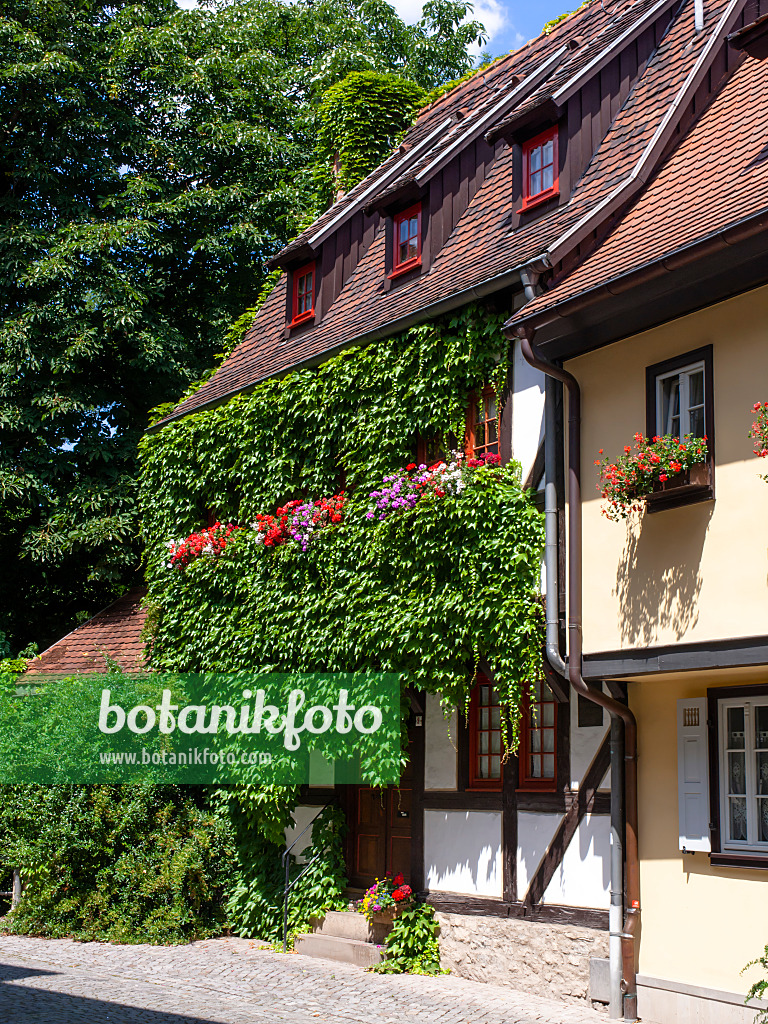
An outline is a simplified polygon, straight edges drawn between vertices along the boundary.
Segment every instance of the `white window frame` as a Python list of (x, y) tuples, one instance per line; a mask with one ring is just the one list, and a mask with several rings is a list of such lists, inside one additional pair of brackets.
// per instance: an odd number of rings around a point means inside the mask
[[(754, 707), (768, 706), (768, 694), (762, 696), (722, 699), (718, 700), (718, 773), (720, 793), (721, 850), (726, 851), (748, 851), (762, 853), (768, 856), (768, 841), (758, 842), (756, 757), (756, 747), (754, 739)], [(745, 758), (746, 774), (745, 793), (747, 805), (747, 841), (730, 839), (730, 816), (728, 802), (727, 710), (735, 707), (743, 708), (745, 713)]]
[(679, 396), (680, 400), (680, 426), (679, 437), (684, 438), (686, 434), (691, 433), (690, 424), (690, 391), (689, 384), (691, 375), (701, 372), (703, 397), (702, 404), (705, 433), (707, 429), (706, 414), (707, 386), (705, 360), (701, 360), (683, 367), (657, 375), (655, 379), (656, 395), (656, 433), (660, 436), (674, 432), (666, 430), (663, 421), (664, 404), (663, 389), (663, 383), (672, 378), (679, 378), (680, 384)]

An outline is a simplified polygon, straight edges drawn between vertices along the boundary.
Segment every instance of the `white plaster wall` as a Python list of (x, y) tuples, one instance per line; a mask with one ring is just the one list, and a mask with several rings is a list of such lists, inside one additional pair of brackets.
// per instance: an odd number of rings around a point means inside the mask
[(456, 709), (446, 719), (439, 698), (433, 694), (427, 694), (425, 710), (425, 790), (457, 790), (457, 750), (458, 716)]
[[(603, 725), (591, 727), (578, 727), (578, 698), (575, 692), (571, 690), (570, 713), (570, 757), (571, 789), (578, 789), (585, 774), (610, 726), (610, 720), (607, 712), (603, 711)], [(599, 788), (604, 789), (610, 789), (610, 768)]]
[(513, 360), (512, 457), (522, 465), (522, 479), (525, 480), (533, 465), (540, 444), (543, 438), (544, 426), (544, 375), (526, 362), (521, 351), (520, 342), (516, 341)]
[(562, 815), (558, 814), (521, 811), (518, 815), (517, 883), (517, 898), (522, 900), (527, 892), (528, 886), (560, 823)]
[(487, 811), (439, 810), (426, 809), (424, 815), (424, 863), (426, 884), (429, 890), (502, 898), (502, 817), (500, 812)]
[[(286, 846), (290, 845), (321, 809), (316, 806), (308, 806), (298, 805), (292, 812), (294, 826), (285, 829)], [(311, 844), (313, 828), (309, 828), (294, 848), (292, 852), (301, 863), (303, 859), (300, 854)]]
[(569, 906), (608, 909), (610, 901), (610, 819), (608, 815), (587, 815), (582, 821), (550, 883), (544, 894), (542, 902)]

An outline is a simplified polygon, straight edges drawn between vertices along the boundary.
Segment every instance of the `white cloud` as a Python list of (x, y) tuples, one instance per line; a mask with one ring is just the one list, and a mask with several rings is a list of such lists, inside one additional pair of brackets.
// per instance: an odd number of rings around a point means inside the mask
[[(488, 47), (493, 48), (494, 39), (500, 35), (510, 24), (505, 6), (500, 0), (473, 0), (474, 11), (471, 17), (481, 22), (485, 26), (488, 36)], [(423, 0), (392, 0), (393, 5), (403, 20), (410, 25), (420, 18), (423, 4)], [(523, 38), (519, 33), (515, 33), (522, 43)], [(472, 48), (478, 53), (480, 48)]]

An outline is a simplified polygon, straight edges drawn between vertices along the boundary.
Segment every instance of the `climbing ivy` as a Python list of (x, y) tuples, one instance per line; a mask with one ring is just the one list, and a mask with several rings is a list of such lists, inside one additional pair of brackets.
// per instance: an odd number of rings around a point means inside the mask
[(386, 941), (385, 957), (381, 963), (372, 968), (373, 972), (397, 974), (406, 973), (434, 975), (448, 972), (440, 967), (439, 943), (437, 939), (438, 927), (433, 906), (426, 903), (417, 902), (400, 910), (394, 920), (392, 930)]
[[(262, 804), (260, 816), (268, 831), (262, 830), (247, 809), (248, 795), (255, 792), (251, 786), (218, 791), (217, 797), (231, 825), (237, 843), (226, 907), (231, 925), (238, 934), (277, 943), (281, 938), (283, 898), (285, 879), (282, 857), (285, 844), (284, 831), (276, 834), (271, 826), (279, 820), (283, 829), (293, 823), (286, 806), (295, 798), (295, 792), (282, 791), (280, 808), (275, 806), (271, 821)], [(295, 882), (288, 899), (288, 937), (292, 944), (294, 935), (308, 929), (311, 917), (322, 916), (326, 911), (346, 909), (344, 894), (347, 882), (342, 842), (347, 828), (343, 813), (338, 807), (329, 804), (312, 824), (311, 843), (302, 853), (301, 862), (291, 854), (289, 878)], [(297, 880), (299, 874), (312, 861), (304, 876)]]
[(326, 187), (333, 181), (336, 187), (346, 191), (369, 174), (398, 144), (415, 119), (427, 93), (413, 82), (390, 73), (371, 71), (354, 71), (332, 87), (325, 94), (318, 110), (318, 172), (330, 171), (336, 163), (336, 174), (326, 180)]
[[(412, 462), (418, 435), (447, 447), (463, 434), (467, 397), (487, 381), (502, 395), (509, 373), (506, 346), (501, 343), (504, 312), (474, 305), (366, 347), (345, 350), (320, 366), (269, 380), (215, 408), (170, 423), (141, 441), (142, 499), (149, 599), (153, 614), (152, 662), (158, 667), (173, 670), (274, 668), (280, 670), (351, 671), (368, 668), (400, 673), (403, 684), (433, 692), (447, 704), (467, 706), (479, 657), (485, 656), (493, 667), (500, 696), (510, 711), (506, 738), (515, 745), (520, 695), (538, 674), (541, 615), (537, 596), (542, 545), (541, 517), (521, 485), (518, 465), (474, 470), (473, 483), (457, 493), (422, 501), (383, 520), (369, 518), (371, 495), (386, 475)], [(279, 866), (283, 832), (298, 797), (296, 789), (238, 787), (224, 792), (238, 838), (238, 875), (226, 909), (240, 931), (274, 939), (282, 883)], [(292, 544), (265, 548), (249, 523), (290, 499), (333, 495), (344, 485), (347, 496), (343, 522), (317, 532), (306, 552)], [(197, 530), (213, 512), (220, 521), (240, 524), (219, 558), (201, 557), (183, 569), (169, 568), (167, 542)]]
[[(477, 471), (474, 485), (380, 521), (367, 518), (371, 493), (387, 474), (413, 460), (417, 434), (436, 439), (462, 435), (467, 395), (492, 379), (501, 393), (508, 371), (506, 356), (499, 352), (503, 314), (472, 306), (434, 323), (425, 324), (371, 346), (345, 351), (315, 370), (302, 370), (262, 383), (254, 391), (166, 426), (142, 440), (144, 526), (150, 599), (162, 608), (151, 654), (157, 666), (175, 670), (255, 668), (268, 665), (280, 670), (344, 671), (368, 668), (401, 673), (404, 683), (438, 693), (444, 701), (465, 707), (479, 656), (492, 662), (500, 695), (511, 710), (513, 743), (520, 692), (538, 674), (540, 611), (537, 595), (542, 538), (541, 517), (521, 487), (517, 465)], [(200, 558), (182, 571), (167, 567), (167, 541), (191, 533), (212, 510), (220, 520), (246, 524), (291, 498), (337, 493), (345, 475), (348, 500), (342, 524), (320, 532), (306, 553), (294, 545), (265, 549), (252, 528), (236, 532), (220, 559)]]

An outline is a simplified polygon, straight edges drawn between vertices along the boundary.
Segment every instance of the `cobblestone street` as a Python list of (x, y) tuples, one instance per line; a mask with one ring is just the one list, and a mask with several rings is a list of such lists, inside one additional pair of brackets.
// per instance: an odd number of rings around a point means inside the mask
[(518, 991), (447, 976), (435, 978), (367, 974), (357, 967), (295, 955), (283, 956), (247, 940), (226, 938), (173, 947), (127, 946), (0, 936), (0, 1023), (10, 1024), (248, 1024), (428, 1024), (604, 1024), (606, 1017), (588, 1008), (562, 1004)]

